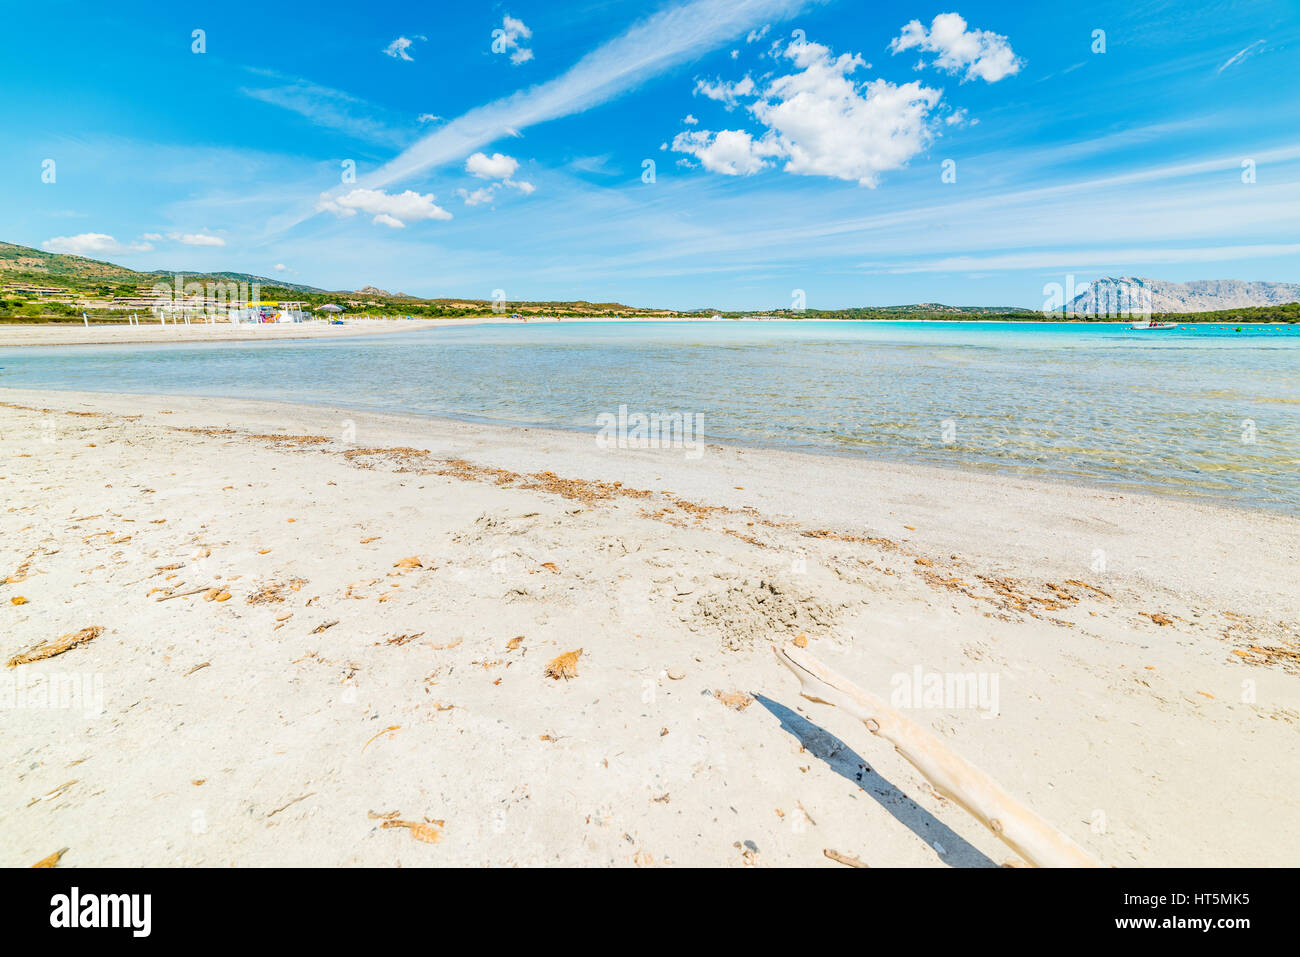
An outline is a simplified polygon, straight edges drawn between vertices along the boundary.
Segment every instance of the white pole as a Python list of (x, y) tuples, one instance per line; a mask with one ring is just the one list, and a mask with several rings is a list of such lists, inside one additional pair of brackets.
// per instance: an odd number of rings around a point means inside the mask
[(84, 326), (88, 328), (88, 319), (85, 312), (83, 312), (83, 322)]

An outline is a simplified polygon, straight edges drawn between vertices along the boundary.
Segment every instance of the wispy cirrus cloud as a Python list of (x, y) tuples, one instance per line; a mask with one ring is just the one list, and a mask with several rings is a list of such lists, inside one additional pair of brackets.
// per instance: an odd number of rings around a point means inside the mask
[(1300, 253), (1300, 244), (1247, 244), (1243, 245), (1180, 247), (1112, 247), (1051, 250), (1031, 250), (983, 255), (962, 255), (896, 263), (877, 262), (861, 264), (866, 268), (876, 271), (895, 274), (938, 272), (1000, 271), (1034, 269), (1076, 269), (1119, 266), (1130, 269), (1135, 265), (1173, 264), (1230, 261), (1288, 256)]
[[(584, 259), (583, 276), (593, 281), (626, 281), (631, 275), (662, 282), (665, 277), (704, 274), (725, 277), (729, 269), (753, 276), (763, 270), (792, 275), (795, 286), (805, 282), (810, 257), (821, 267), (880, 276), (945, 275), (945, 281), (967, 282), (972, 274), (997, 275), (1003, 285), (1023, 284), (1022, 292), (1004, 301), (1030, 304), (1039, 292), (1042, 271), (1071, 272), (1095, 266), (1124, 271), (1150, 265), (1186, 266), (1218, 277), (1232, 274), (1222, 263), (1271, 262), (1289, 278), (1299, 251), (1291, 225), (1300, 218), (1300, 143), (1258, 151), (1257, 159), (1271, 170), (1269, 185), (1243, 185), (1236, 157), (1204, 154), (1179, 163), (1153, 163), (1143, 155), (1136, 166), (1114, 175), (1056, 172), (1027, 188), (1030, 176), (1057, 159), (1055, 144), (1042, 150), (1006, 150), (970, 158), (970, 163), (1006, 168), (1007, 180), (969, 188), (965, 193), (929, 188), (924, 202), (908, 191), (885, 191), (873, 199), (870, 215), (845, 204), (842, 192), (811, 191), (784, 177), (768, 180), (756, 205), (757, 185), (716, 187), (716, 177), (661, 177), (654, 200), (636, 199), (617, 215), (611, 214), (607, 189), (592, 193), (587, 207), (580, 202), (586, 191), (566, 191), (561, 199), (541, 200), (533, 215), (548, 226), (546, 241), (529, 250), (539, 272), (569, 269), (555, 251), (555, 236), (581, 233), (584, 246), (600, 251)], [(1128, 156), (1131, 144), (1149, 139), (1151, 127), (1115, 134), (1105, 144), (1116, 159)], [(1086, 224), (1086, 235), (1063, 247), (1061, 223)], [(708, 207), (709, 218), (682, 218), (678, 210)], [(634, 236), (622, 228), (633, 217), (639, 226)], [(1077, 142), (1093, 146), (1090, 133)]]
[(415, 143), (366, 178), (365, 186), (383, 186), (410, 178), (430, 168), (455, 161), (511, 132), (584, 111), (610, 100), (653, 77), (765, 22), (784, 19), (819, 0), (695, 0), (657, 12), (586, 55), (556, 78), (468, 111)]
[[(357, 186), (377, 190), (419, 175), (431, 168), (461, 160), (481, 147), (505, 136), (517, 137), (530, 126), (582, 112), (620, 96), (649, 79), (763, 23), (786, 18), (822, 0), (693, 0), (658, 12), (593, 50), (556, 78), (473, 109), (444, 124), (416, 141), (383, 166), (361, 178)], [(280, 234), (328, 207), (329, 201), (348, 191), (338, 186), (311, 206), (275, 219), (270, 231)]]
[(592, 174), (603, 176), (613, 176), (618, 175), (618, 169), (610, 166), (613, 153), (579, 156), (575, 157), (566, 164), (566, 168), (579, 173)]
[(191, 233), (189, 234), (170, 234), (170, 238), (185, 245), (196, 246), (225, 247), (226, 241), (221, 237), (204, 233)]
[(226, 241), (221, 237), (205, 233), (187, 233), (173, 232), (165, 234), (154, 232), (142, 234), (141, 239), (150, 242), (159, 242), (167, 240), (193, 246), (201, 246), (222, 247), (226, 246)]
[(1266, 41), (1262, 39), (1256, 41), (1239, 51), (1219, 66), (1216, 71), (1216, 75), (1220, 75), (1226, 70), (1248, 58), (1258, 52), (1264, 46)]
[(121, 243), (111, 235), (99, 233), (83, 233), (71, 236), (56, 236), (41, 243), (42, 248), (51, 252), (84, 256), (89, 256), (148, 251), (153, 248), (148, 242)]
[(373, 104), (347, 93), (303, 78), (286, 76), (260, 68), (249, 68), (250, 72), (278, 81), (278, 85), (258, 88), (242, 87), (240, 93), (257, 100), (296, 113), (315, 125), (334, 130), (360, 140), (380, 145), (399, 148), (410, 142), (411, 134), (378, 118), (384, 111)]

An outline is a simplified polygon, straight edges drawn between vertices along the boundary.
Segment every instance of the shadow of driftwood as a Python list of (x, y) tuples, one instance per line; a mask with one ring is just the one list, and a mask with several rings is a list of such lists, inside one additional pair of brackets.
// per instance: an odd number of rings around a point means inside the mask
[(782, 729), (794, 736), (808, 752), (826, 763), (839, 774), (852, 782), (916, 835), (935, 853), (934, 844), (939, 843), (947, 852), (939, 858), (952, 867), (997, 867), (996, 863), (904, 794), (889, 781), (867, 766), (867, 762), (843, 741), (791, 709), (756, 692), (754, 698), (779, 721)]

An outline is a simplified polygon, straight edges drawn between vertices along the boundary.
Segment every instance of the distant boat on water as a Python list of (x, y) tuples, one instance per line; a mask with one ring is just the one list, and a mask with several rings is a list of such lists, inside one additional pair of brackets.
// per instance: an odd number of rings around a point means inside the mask
[(1170, 322), (1160, 322), (1149, 319), (1146, 319), (1131, 323), (1131, 328), (1135, 330), (1160, 330), (1176, 328), (1178, 323)]

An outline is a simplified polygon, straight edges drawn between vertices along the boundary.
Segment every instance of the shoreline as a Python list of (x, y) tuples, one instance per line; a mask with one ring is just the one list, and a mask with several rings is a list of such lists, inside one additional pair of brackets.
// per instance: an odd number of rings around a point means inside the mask
[[(1168, 502), (1195, 504), (1248, 515), (1272, 515), (1300, 519), (1300, 512), (1282, 505), (1247, 504), (1220, 500), (1211, 495), (1194, 490), (1155, 489), (1138, 483), (1111, 482), (1052, 473), (1035, 474), (1008, 466), (983, 467), (961, 463), (948, 464), (914, 461), (840, 448), (757, 443), (733, 438), (701, 435), (699, 441), (710, 448), (767, 454), (780, 454), (856, 462), (883, 468), (910, 469), (995, 482), (1026, 483), (1065, 492), (1079, 490)], [(491, 418), (358, 407), (358, 412), (417, 423), (423, 421), (491, 430), (551, 433), (591, 440), (598, 432), (598, 426), (584, 427), (499, 420)], [(336, 408), (329, 402), (294, 401), (279, 399), (243, 399), (227, 396), (204, 396), (182, 393), (122, 393), (59, 389), (41, 390), (5, 386), (0, 371), (0, 401), (8, 392), (29, 398), (39, 393), (67, 394), (80, 399), (98, 396), (114, 399), (137, 398), (265, 403), (304, 410), (328, 410)]]
[[(30, 322), (0, 323), (0, 348), (70, 345), (124, 345), (147, 344), (341, 339), (357, 336), (384, 335), (446, 327), (465, 327), (489, 324), (610, 323), (716, 323), (739, 322), (786, 323), (826, 322), (868, 324), (924, 323), (934, 325), (996, 324), (1001, 325), (1103, 326), (1129, 327), (1131, 320), (981, 319), (843, 319), (805, 318), (756, 319), (697, 317), (580, 317), (561, 319), (534, 316), (520, 319), (490, 316), (484, 317), (410, 319), (356, 319), (338, 327), (325, 322), (242, 324), (194, 322), (189, 325), (146, 322), (135, 326), (120, 323), (86, 326), (73, 322)], [(1188, 322), (1178, 325), (1287, 327), (1294, 323), (1276, 322)], [(18, 336), (8, 336), (9, 330), (18, 330)]]
[[(889, 697), (901, 674), (985, 675), (1000, 692), (997, 713), (949, 704), (917, 708), (914, 717), (1108, 865), (1286, 865), (1300, 849), (1300, 763), (1288, 760), (1300, 722), (1300, 598), (1293, 590), (1300, 522), (1278, 515), (910, 466), (711, 445), (697, 462), (669, 450), (601, 450), (585, 435), (259, 401), (0, 390), (4, 560), (25, 569), (3, 592), (3, 655), (91, 625), (105, 630), (87, 645), (4, 674), (101, 675), (104, 712), (28, 707), (8, 711), (0, 762), (19, 771), (0, 782), (3, 864), (27, 864), (67, 846), (66, 865), (348, 865), (535, 864), (829, 865), (827, 847), (879, 866), (993, 866), (1009, 855), (968, 815), (931, 793), (912, 767), (843, 714), (802, 700), (766, 645), (804, 633), (811, 651), (864, 687)], [(558, 682), (542, 674), (546, 660), (581, 646), (577, 678)], [(438, 829), (436, 845), (382, 825), (392, 812)], [(209, 602), (191, 589), (214, 584), (231, 598)]]
[[(78, 416), (161, 410), (177, 411), (205, 427), (225, 428), (231, 416), (272, 430), (272, 422), (282, 418), (313, 424), (334, 423), (336, 433), (344, 422), (373, 423), (387, 443), (404, 447), (423, 434), (438, 447), (482, 451), (485, 465), (525, 471), (563, 466), (589, 480), (645, 486), (674, 470), (687, 495), (723, 495), (723, 508), (745, 508), (744, 496), (730, 496), (713, 471), (749, 470), (760, 462), (769, 484), (759, 504), (772, 512), (793, 514), (808, 523), (849, 521), (869, 524), (886, 534), (909, 537), (902, 521), (884, 522), (877, 508), (840, 490), (860, 486), (921, 505), (915, 491), (937, 492), (950, 501), (929, 503), (930, 524), (950, 527), (949, 535), (925, 543), (941, 549), (953, 544), (977, 549), (978, 537), (953, 536), (962, 520), (963, 499), (978, 499), (981, 504), (1052, 504), (1046, 519), (1063, 518), (1078, 506), (1114, 511), (1128, 522), (1160, 528), (1196, 514), (1216, 525), (1244, 522), (1254, 525), (1261, 541), (1300, 562), (1300, 515), (1280, 510), (1113, 487), (1046, 476), (1025, 476), (969, 468), (875, 458), (863, 454), (752, 445), (726, 440), (704, 440), (704, 459), (694, 462), (680, 449), (598, 449), (593, 431), (459, 418), (428, 413), (396, 412), (291, 401), (174, 394), (126, 393), (25, 389), (0, 386), (0, 405), (50, 406), (55, 395)], [(1188, 561), (1151, 569), (1143, 587), (1195, 579), (1207, 555), (1192, 555), (1200, 530), (1165, 533), (1185, 535)], [(1277, 561), (1266, 570), (1284, 574), (1271, 580), (1271, 598), (1291, 598), (1285, 562)], [(787, 474), (814, 477), (797, 495), (791, 495)], [(1008, 555), (1000, 557), (1022, 574), (1038, 565)], [(329, 448), (369, 445), (363, 436), (341, 443), (335, 435)], [(1300, 619), (1299, 593), (1286, 606)], [(755, 493), (754, 485), (729, 490)], [(1025, 514), (1017, 518), (1046, 528)], [(1059, 575), (1079, 569), (1063, 567)], [(790, 499), (800, 502), (792, 512)]]

